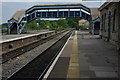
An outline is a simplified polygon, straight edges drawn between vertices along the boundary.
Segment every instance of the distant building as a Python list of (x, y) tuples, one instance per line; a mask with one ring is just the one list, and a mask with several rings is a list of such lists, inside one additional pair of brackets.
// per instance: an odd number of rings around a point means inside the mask
[(100, 31), (101, 29), (103, 39), (116, 45), (119, 46), (120, 49), (120, 9), (119, 11), (120, 7), (120, 1), (118, 2), (107, 2), (102, 5), (99, 9), (101, 18)]
[(79, 19), (81, 20), (78, 20), (79, 27), (82, 28), (86, 29), (87, 31), (90, 27), (90, 24), (87, 20), (83, 19)]
[[(94, 25), (95, 21), (93, 24), (93, 21), (97, 19), (98, 17), (99, 15), (100, 17), (100, 13), (98, 9), (99, 8), (90, 8), (91, 10), (92, 18), (92, 23), (90, 29), (90, 33), (93, 34), (95, 34), (93, 33), (97, 31), (94, 31)], [(97, 28), (96, 26), (95, 28)], [(96, 24), (95, 23), (95, 25), (96, 25)]]
[[(18, 27), (17, 24), (20, 19), (22, 19), (22, 18), (24, 15), (26, 10), (18, 10), (20, 11), (16, 11), (14, 15), (8, 20), (9, 26), (9, 30), (9, 34), (17, 34)], [(10, 27), (12, 24), (13, 26), (14, 27)], [(13, 29), (10, 29), (11, 28)]]
[(100, 18), (98, 16), (97, 18), (93, 20), (93, 23), (92, 34), (97, 34), (98, 36), (100, 29)]
[(98, 8), (90, 8), (91, 10), (92, 18), (93, 20), (97, 18), (99, 15), (100, 17), (100, 10), (99, 12)]

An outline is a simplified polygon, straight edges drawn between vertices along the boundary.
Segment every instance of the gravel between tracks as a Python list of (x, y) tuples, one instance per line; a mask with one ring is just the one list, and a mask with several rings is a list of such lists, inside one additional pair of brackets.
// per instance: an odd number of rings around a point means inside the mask
[(7, 77), (8, 77), (12, 74), (18, 70), (24, 65), (31, 61), (32, 60), (44, 51), (52, 45), (66, 34), (68, 32), (63, 33), (63, 34), (56, 37), (54, 39), (50, 40), (43, 44), (33, 49), (28, 52), (25, 53), (9, 61), (3, 64), (2, 65), (2, 71), (3, 69), (2, 73), (2, 77), (6, 78)]

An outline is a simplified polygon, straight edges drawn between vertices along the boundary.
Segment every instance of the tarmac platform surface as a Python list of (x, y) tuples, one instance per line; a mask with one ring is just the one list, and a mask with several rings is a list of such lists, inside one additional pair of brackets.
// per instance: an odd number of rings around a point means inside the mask
[(116, 46), (115, 46), (108, 42), (106, 42), (101, 39), (100, 40), (98, 35), (92, 35), (88, 33), (90, 32), (84, 31), (76, 31), (76, 32), (72, 34), (62, 51), (61, 51), (59, 55), (60, 55), (56, 63), (52, 64), (53, 68), (49, 69), (46, 75), (48, 76), (44, 78), (50, 79), (52, 80), (61, 78), (64, 79), (68, 78), (69, 79), (83, 79), (87, 80), (91, 79), (91, 78), (96, 80), (100, 78), (100, 79), (105, 78), (107, 80), (110, 78), (112, 80), (119, 80), (115, 78), (118, 78), (118, 54)]

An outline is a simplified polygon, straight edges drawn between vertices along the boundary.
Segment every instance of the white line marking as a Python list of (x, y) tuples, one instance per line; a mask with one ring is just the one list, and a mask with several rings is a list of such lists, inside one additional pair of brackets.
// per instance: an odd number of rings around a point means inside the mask
[(43, 79), (44, 80), (46, 80), (47, 79), (49, 75), (56, 63), (64, 49), (71, 37), (73, 33), (72, 33), (70, 37), (69, 37), (67, 41), (58, 55), (48, 70)]

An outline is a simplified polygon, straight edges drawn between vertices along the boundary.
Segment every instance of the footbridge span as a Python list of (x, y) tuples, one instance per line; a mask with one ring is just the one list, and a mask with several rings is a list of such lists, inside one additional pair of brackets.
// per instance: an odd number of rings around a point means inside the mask
[(35, 5), (30, 8), (26, 10), (25, 11), (24, 15), (23, 15), (17, 20), (16, 20), (13, 18), (7, 21), (10, 23), (9, 28), (9, 33), (12, 33), (10, 34), (14, 33), (18, 34), (22, 33), (22, 31), (26, 23), (27, 23), (38, 18), (77, 18), (79, 17), (84, 19), (90, 22), (91, 23), (92, 21), (91, 12), (89, 8), (81, 4), (54, 4), (50, 5)]

